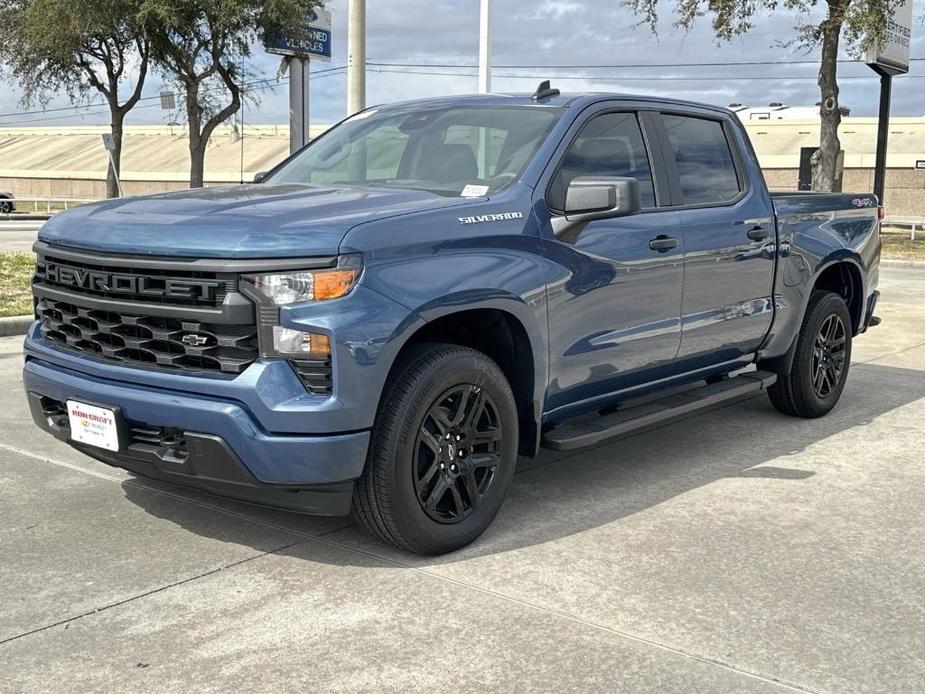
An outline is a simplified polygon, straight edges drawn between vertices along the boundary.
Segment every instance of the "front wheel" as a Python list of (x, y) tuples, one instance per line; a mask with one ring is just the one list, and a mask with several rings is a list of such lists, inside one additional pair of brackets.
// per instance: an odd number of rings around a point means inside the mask
[(0, 213), (8, 213), (12, 212), (13, 208), (13, 203), (7, 200), (0, 199)]
[(778, 381), (767, 390), (772, 403), (780, 411), (790, 415), (807, 418), (819, 417), (828, 413), (838, 402), (846, 381), (850, 365), (852, 342), (851, 318), (847, 307), (842, 297), (832, 292), (815, 291), (810, 299), (798, 339), (795, 354), (790, 370), (785, 373), (778, 373)]
[(518, 420), (513, 393), (502, 371), (489, 357), (475, 350), (454, 345), (424, 344), (413, 346), (401, 360), (388, 382), (377, 416), (363, 476), (357, 482), (353, 502), (354, 515), (367, 530), (382, 541), (408, 551), (423, 554), (440, 554), (458, 549), (472, 542), (490, 525), (501, 506), (514, 471), (518, 447)]

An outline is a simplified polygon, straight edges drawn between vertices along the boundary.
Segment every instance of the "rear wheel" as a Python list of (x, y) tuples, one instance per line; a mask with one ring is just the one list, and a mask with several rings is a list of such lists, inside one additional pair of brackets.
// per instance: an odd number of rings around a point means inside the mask
[(815, 291), (811, 297), (797, 343), (796, 350), (790, 370), (785, 373), (778, 373), (778, 381), (768, 390), (771, 401), (778, 410), (790, 415), (808, 418), (819, 417), (828, 413), (838, 402), (846, 381), (850, 364), (852, 341), (851, 318), (847, 307), (841, 296), (831, 292)]
[(8, 213), (12, 212), (13, 208), (13, 203), (8, 200), (0, 199), (0, 213)]
[(439, 554), (458, 549), (473, 541), (490, 525), (501, 506), (516, 464), (518, 422), (514, 398), (505, 376), (492, 360), (476, 350), (452, 345), (426, 344), (412, 347), (395, 369), (380, 405), (363, 476), (357, 482), (353, 505), (354, 515), (376, 538), (405, 550), (423, 554)]

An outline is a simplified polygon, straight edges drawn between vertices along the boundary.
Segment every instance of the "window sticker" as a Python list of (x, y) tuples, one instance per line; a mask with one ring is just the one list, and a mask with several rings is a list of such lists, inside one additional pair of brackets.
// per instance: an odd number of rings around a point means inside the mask
[(461, 197), (481, 197), (488, 194), (490, 187), (483, 185), (467, 184), (461, 192)]

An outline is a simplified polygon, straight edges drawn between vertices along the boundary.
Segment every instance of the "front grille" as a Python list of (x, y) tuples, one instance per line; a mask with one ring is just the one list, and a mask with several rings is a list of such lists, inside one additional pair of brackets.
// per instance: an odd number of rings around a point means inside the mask
[(102, 358), (135, 365), (144, 365), (188, 371), (239, 374), (258, 357), (257, 329), (253, 324), (238, 325), (214, 324), (162, 316), (144, 316), (137, 313), (97, 309), (77, 303), (44, 297), (37, 300), (36, 311), (42, 323), (43, 336), (59, 346)]
[(238, 290), (238, 276), (233, 273), (224, 273), (193, 271), (179, 272), (147, 268), (121, 267), (114, 269), (97, 262), (58, 258), (52, 253), (46, 253), (37, 259), (35, 280), (47, 286), (90, 297), (169, 305), (216, 307), (221, 306), (227, 294)]

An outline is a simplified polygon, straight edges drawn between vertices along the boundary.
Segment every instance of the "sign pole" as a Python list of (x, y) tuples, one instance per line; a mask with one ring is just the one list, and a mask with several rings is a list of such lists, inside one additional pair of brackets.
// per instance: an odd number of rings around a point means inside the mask
[(888, 140), (891, 96), (892, 75), (885, 71), (880, 74), (880, 95), (876, 152), (873, 191), (877, 197), (879, 206), (883, 206), (884, 202), (886, 162)]
[(309, 100), (309, 70), (308, 59), (295, 57), (290, 60), (289, 71), (290, 122), (290, 154), (293, 154), (307, 144)]
[(106, 133), (101, 136), (103, 145), (108, 154), (109, 164), (111, 168), (120, 198), (124, 197), (120, 179), (120, 174), (116, 166), (114, 156), (115, 144), (112, 136), (110, 133)]
[(332, 52), (332, 16), (329, 10), (322, 8), (316, 8), (309, 11), (301, 31), (290, 35), (274, 35), (266, 38), (264, 46), (266, 52), (284, 56), (277, 74), (279, 79), (288, 69), (289, 77), (290, 156), (308, 143), (310, 138), (309, 99), (309, 91), (310, 58), (327, 62), (331, 60)]
[(885, 182), (892, 79), (894, 75), (907, 73), (909, 69), (911, 38), (912, 10), (912, 0), (906, 0), (896, 6), (892, 15), (886, 18), (887, 22), (883, 29), (883, 38), (877, 44), (870, 47), (867, 53), (866, 62), (880, 77), (880, 95), (878, 119), (877, 148), (876, 153), (873, 191), (881, 208), (884, 206)]

